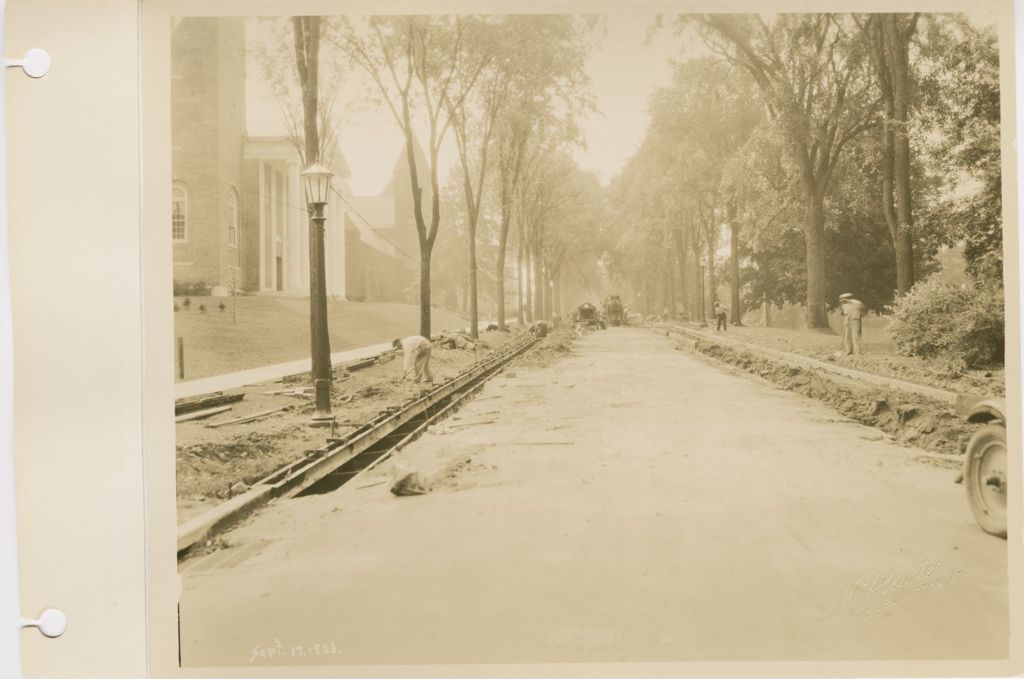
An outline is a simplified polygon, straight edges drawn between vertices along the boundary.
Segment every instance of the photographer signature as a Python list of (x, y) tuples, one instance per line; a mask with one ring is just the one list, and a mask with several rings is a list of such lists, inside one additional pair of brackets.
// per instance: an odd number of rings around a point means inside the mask
[(870, 576), (859, 576), (854, 578), (846, 588), (839, 609), (839, 614), (848, 614), (863, 620), (869, 620), (875, 615), (895, 608), (907, 602), (919, 599), (931, 592), (951, 585), (964, 575), (960, 569), (940, 561), (925, 561), (913, 568), (907, 569), (892, 569), (880, 571)]

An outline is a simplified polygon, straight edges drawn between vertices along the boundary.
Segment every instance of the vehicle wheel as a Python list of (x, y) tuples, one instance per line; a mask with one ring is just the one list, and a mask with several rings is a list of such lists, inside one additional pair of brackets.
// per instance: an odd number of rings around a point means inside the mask
[(1006, 433), (1004, 425), (990, 422), (975, 432), (969, 441), (966, 454), (964, 480), (971, 509), (978, 523), (985, 532), (1001, 537), (1006, 538), (1007, 534), (1006, 511), (1007, 487)]

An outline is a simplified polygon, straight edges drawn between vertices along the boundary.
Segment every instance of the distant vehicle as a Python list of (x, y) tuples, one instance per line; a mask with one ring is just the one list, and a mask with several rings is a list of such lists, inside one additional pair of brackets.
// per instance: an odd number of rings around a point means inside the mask
[(967, 413), (967, 422), (983, 424), (971, 437), (966, 448), (962, 477), (967, 493), (969, 505), (979, 526), (986, 532), (1005, 539), (1007, 535), (1006, 509), (1008, 489), (1005, 402), (1001, 399), (986, 399), (974, 403)]
[(605, 323), (600, 318), (597, 307), (589, 303), (583, 303), (575, 310), (573, 320), (575, 325), (580, 326), (605, 329)]
[(626, 321), (625, 308), (619, 295), (610, 295), (605, 301), (605, 319), (607, 323), (613, 326), (625, 325)]

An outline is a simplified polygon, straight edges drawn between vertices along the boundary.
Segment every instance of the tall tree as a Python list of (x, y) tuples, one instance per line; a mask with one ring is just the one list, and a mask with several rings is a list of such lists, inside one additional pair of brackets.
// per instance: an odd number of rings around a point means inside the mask
[(304, 162), (309, 165), (320, 161), (319, 95), (319, 66), (321, 27), (321, 18), (313, 16), (293, 17), (293, 29), (296, 67), (302, 94), (304, 155)]
[[(588, 48), (587, 37), (595, 26), (594, 17), (560, 15), (510, 15), (504, 19), (510, 25), (501, 51), (514, 61), (505, 105), (494, 127), (495, 158), (492, 168), (499, 198), (500, 221), (495, 277), (498, 327), (505, 329), (505, 273), (507, 252), (521, 184), (532, 160), (561, 144), (579, 143), (581, 136), (576, 120), (579, 113), (593, 107), (588, 78), (584, 68)], [(524, 250), (519, 260), (520, 270), (529, 254)], [(520, 290), (518, 297), (524, 302), (525, 291)], [(517, 276), (517, 285), (522, 285), (522, 273)], [(525, 244), (519, 239), (520, 249)]]
[(882, 211), (892, 236), (896, 257), (897, 293), (904, 294), (914, 285), (914, 231), (911, 163), (910, 124), (911, 92), (910, 41), (916, 29), (919, 15), (877, 14), (864, 19), (860, 24), (870, 44), (884, 116), (881, 128), (880, 163), (882, 173), (881, 192)]
[[(660, 161), (670, 167), (669, 174), (677, 179), (676, 192), (686, 193), (700, 218), (706, 255), (708, 305), (713, 304), (716, 293), (714, 261), (722, 217), (727, 217), (734, 247), (738, 248), (741, 231), (739, 220), (735, 219), (737, 194), (726, 182), (728, 166), (740, 151), (762, 115), (752, 79), (739, 67), (716, 58), (700, 58), (677, 65), (671, 86), (656, 92), (651, 105), (651, 134), (662, 153), (669, 157)], [(733, 300), (739, 299), (740, 278), (738, 268), (730, 268), (730, 284)], [(732, 314), (738, 323), (740, 307), (734, 300)]]
[[(367, 73), (404, 136), (420, 255), (420, 334), (430, 337), (431, 331), (431, 256), (441, 220), (440, 208), (441, 204), (438, 159), (440, 149), (451, 126), (453, 112), (460, 108), (493, 55), (486, 42), (478, 35), (484, 20), (479, 17), (461, 15), (449, 16), (372, 16), (359, 25), (349, 22), (330, 41), (342, 50)], [(415, 129), (421, 121), (427, 126), (428, 168), (417, 167)], [(421, 173), (425, 168), (428, 175), (430, 198), (430, 219), (425, 214)]]
[[(494, 59), (485, 71), (474, 96), (466, 98), (459, 104), (449, 101), (453, 127), (462, 175), (462, 186), (466, 209), (467, 242), (468, 246), (470, 333), (473, 338), (478, 337), (479, 329), (477, 246), (477, 226), (480, 216), (491, 146), (498, 117), (506, 103), (512, 83), (512, 75), (508, 69), (511, 64), (510, 60)], [(493, 37), (495, 44), (502, 45), (502, 35), (496, 33)]]
[(938, 233), (947, 245), (963, 242), (967, 273), (973, 278), (1002, 285), (1003, 269), (1000, 86), (1000, 60), (998, 38), (994, 28), (974, 26), (962, 15), (927, 15), (920, 36), (919, 115), (928, 134), (924, 139), (922, 154), (929, 174), (940, 185), (936, 197), (917, 216), (929, 219), (932, 228), (923, 231), (922, 236)]
[[(345, 64), (339, 56), (325, 50), (316, 50), (316, 136), (320, 145), (312, 156), (307, 151), (305, 106), (313, 100), (307, 100), (302, 83), (313, 81), (298, 74), (295, 18), (266, 17), (259, 20), (259, 29), (268, 35), (269, 39), (256, 41), (247, 51), (247, 67), (260, 75), (278, 109), (288, 138), (298, 152), (301, 166), (309, 166), (317, 159), (329, 167), (335, 159), (331, 156), (335, 149), (338, 95), (344, 82)], [(329, 19), (320, 18), (320, 34), (324, 32)], [(304, 45), (302, 52), (308, 51)]]
[(799, 168), (804, 197), (804, 234), (806, 257), (806, 291), (808, 326), (816, 328), (828, 327), (826, 312), (825, 229), (825, 202), (834, 172), (845, 146), (870, 125), (876, 102), (869, 94), (874, 82), (866, 74), (863, 42), (851, 34), (849, 17), (829, 14), (790, 14), (777, 16), (769, 22), (762, 16), (738, 15), (702, 15), (692, 22), (710, 49), (749, 71), (757, 84), (768, 113), (786, 136), (793, 161)]

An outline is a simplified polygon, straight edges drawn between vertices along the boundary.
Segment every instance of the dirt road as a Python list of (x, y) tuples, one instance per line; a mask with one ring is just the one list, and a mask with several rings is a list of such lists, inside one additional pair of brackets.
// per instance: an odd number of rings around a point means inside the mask
[(812, 659), (996, 658), (1008, 653), (1006, 542), (986, 535), (975, 526), (952, 472), (915, 462), (872, 429), (846, 422), (820, 404), (704, 363), (645, 330), (615, 328), (586, 336), (572, 356), (544, 370), (519, 366), (490, 382), (476, 401), (400, 454), (402, 463), (434, 477), (435, 491), (425, 496), (396, 498), (388, 493), (384, 472), (372, 472), (334, 493), (280, 502), (228, 536), (236, 547), (184, 563), (181, 609), (182, 662), (187, 666), (239, 665)]

